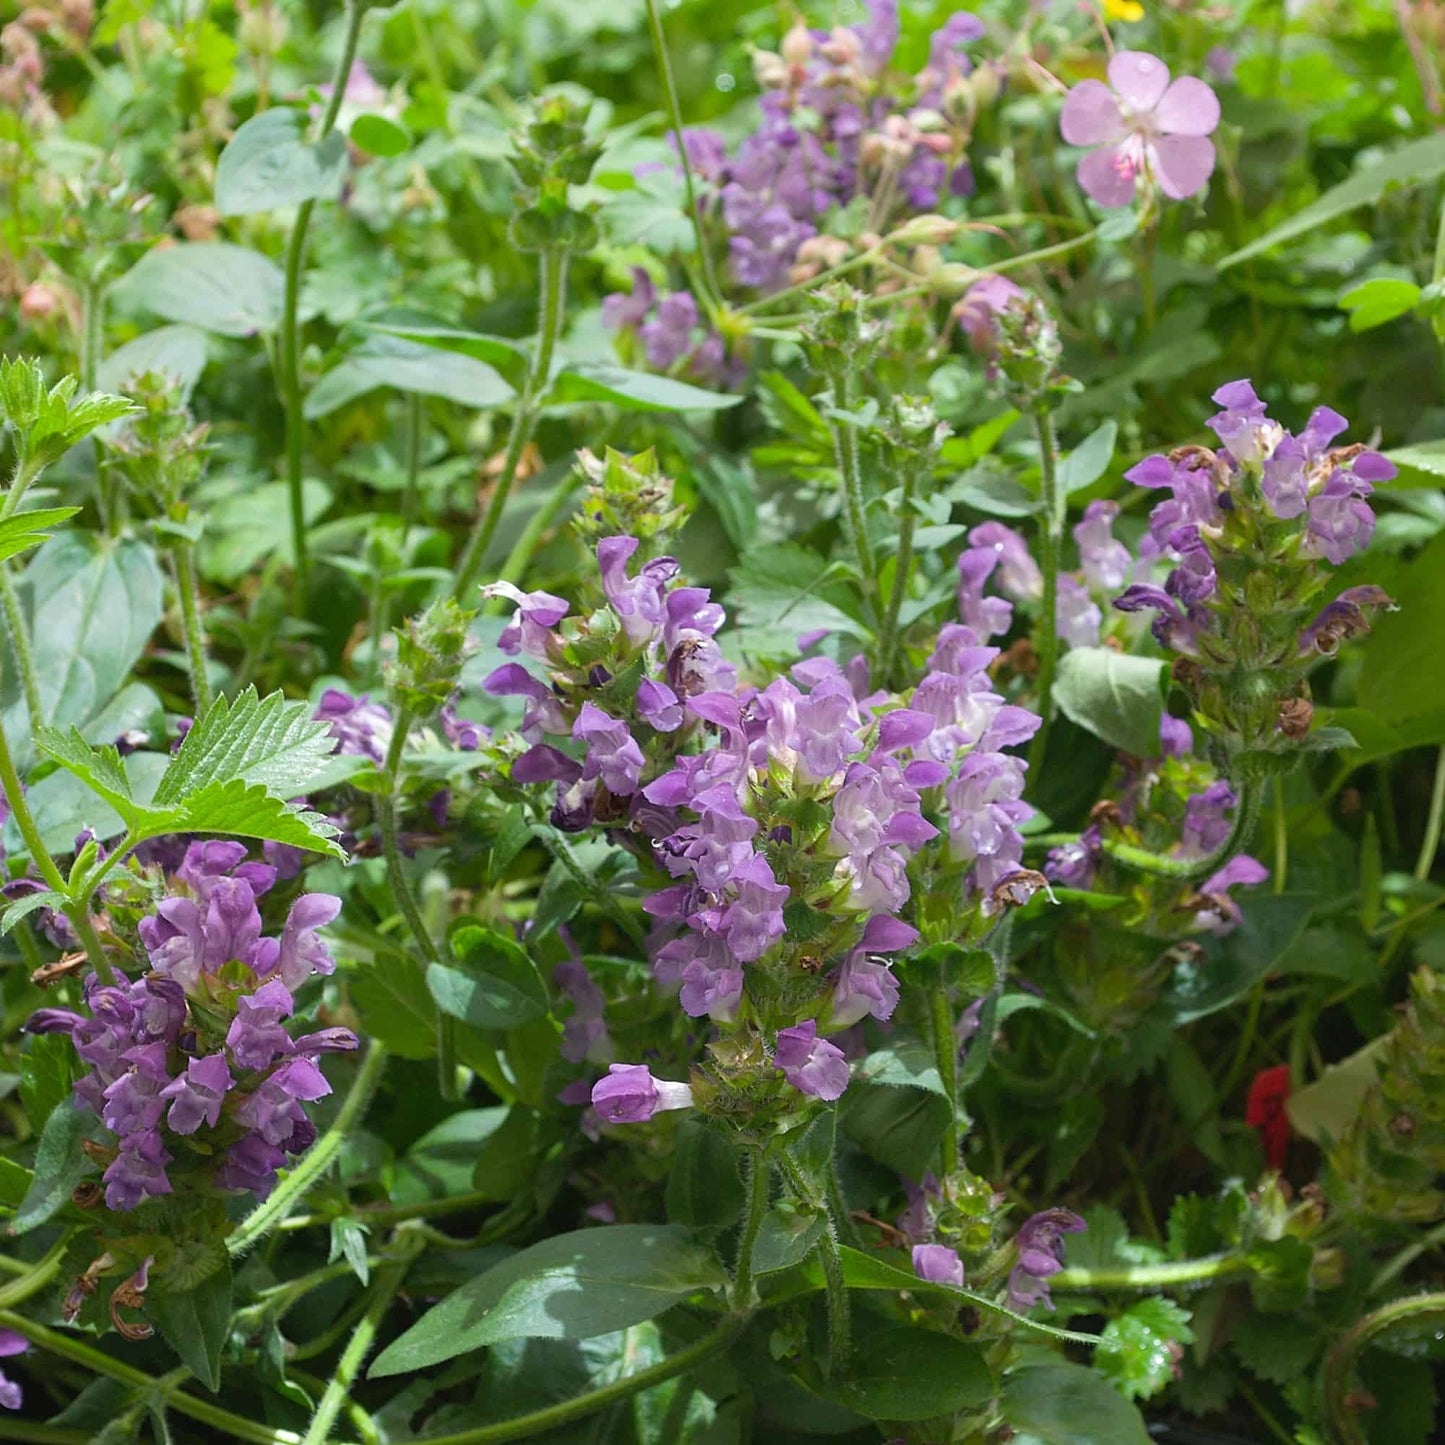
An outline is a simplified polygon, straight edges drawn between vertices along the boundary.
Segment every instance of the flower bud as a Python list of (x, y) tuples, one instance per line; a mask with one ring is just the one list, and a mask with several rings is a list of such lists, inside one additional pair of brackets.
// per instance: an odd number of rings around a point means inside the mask
[(616, 1124), (646, 1122), (657, 1112), (692, 1107), (694, 1102), (691, 1087), (682, 1083), (655, 1080), (646, 1065), (611, 1064), (607, 1078), (600, 1079), (593, 1088), (591, 1098), (593, 1106), (606, 1122)]
[(959, 223), (937, 214), (922, 214), (911, 218), (902, 226), (892, 233), (889, 239), (901, 245), (910, 246), (922, 245), (937, 246), (945, 244), (956, 237), (960, 228)]
[(774, 52), (758, 49), (752, 52), (751, 58), (754, 77), (760, 87), (766, 89), (784, 89), (789, 83), (789, 68), (783, 58)]
[(47, 318), (58, 308), (59, 300), (54, 290), (46, 284), (39, 282), (33, 282), (25, 290), (20, 299), (19, 308), (21, 316), (27, 320), (35, 321)]
[(813, 40), (807, 26), (799, 19), (789, 30), (783, 38), (780, 48), (783, 61), (789, 66), (800, 67), (805, 66), (812, 57), (813, 47)]

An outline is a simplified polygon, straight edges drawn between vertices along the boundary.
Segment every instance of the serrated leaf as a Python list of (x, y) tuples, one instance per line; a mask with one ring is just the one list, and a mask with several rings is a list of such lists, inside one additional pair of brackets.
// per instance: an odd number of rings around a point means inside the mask
[(79, 508), (63, 507), (21, 512), (0, 522), (0, 562), (40, 544), (50, 535), (46, 529), (55, 526), (77, 514)]
[(68, 1202), (74, 1189), (93, 1168), (82, 1147), (85, 1140), (101, 1127), (98, 1119), (88, 1110), (77, 1107), (68, 1097), (51, 1110), (41, 1133), (31, 1184), (9, 1228), (15, 1235), (23, 1234), (43, 1224)]
[(1295, 1315), (1273, 1315), (1258, 1311), (1243, 1313), (1235, 1327), (1230, 1342), (1232, 1350), (1251, 1372), (1260, 1378), (1282, 1386), (1302, 1378), (1325, 1343), (1324, 1337), (1313, 1324)]
[(188, 1369), (213, 1393), (220, 1389), (220, 1355), (229, 1333), (231, 1315), (232, 1285), (230, 1265), (227, 1260), (221, 1268), (188, 1290), (167, 1292), (159, 1290), (146, 1299), (146, 1312)]
[(216, 166), (215, 197), (217, 209), (223, 217), (264, 212), (310, 200), (334, 199), (340, 192), (346, 167), (346, 144), (343, 135), (335, 130), (317, 145), (307, 141), (308, 113), (296, 107), (274, 106), (247, 120), (237, 130), (221, 154)]
[(326, 723), (313, 721), (308, 703), (289, 701), (278, 691), (261, 699), (252, 687), (233, 700), (218, 698), (209, 712), (192, 727), (156, 790), (155, 806), (168, 806), (188, 801), (194, 794), (215, 784), (237, 781), (259, 787), (284, 799), (302, 794), (332, 753), (335, 744)]
[(174, 831), (212, 833), (279, 843), (322, 853), (344, 862), (346, 854), (335, 841), (340, 832), (321, 814), (284, 801), (259, 784), (248, 784), (240, 778), (226, 782), (209, 784), (188, 795), (179, 809)]
[(52, 890), (45, 890), (38, 893), (31, 893), (10, 904), (0, 916), (0, 935), (8, 934), (16, 925), (33, 912), (45, 907), (60, 909), (66, 901), (60, 894)]
[(74, 725), (66, 732), (43, 725), (34, 731), (35, 743), (39, 751), (85, 782), (93, 791), (110, 803), (128, 827), (152, 837), (178, 828), (181, 817), (179, 810), (150, 808), (135, 802), (124, 762), (113, 744), (97, 746), (89, 744)]
[(1130, 1399), (1147, 1399), (1158, 1393), (1172, 1381), (1179, 1346), (1193, 1342), (1194, 1335), (1189, 1323), (1191, 1312), (1173, 1301), (1160, 1295), (1134, 1302), (1104, 1328), (1103, 1337), (1112, 1347), (1099, 1350), (1094, 1366)]

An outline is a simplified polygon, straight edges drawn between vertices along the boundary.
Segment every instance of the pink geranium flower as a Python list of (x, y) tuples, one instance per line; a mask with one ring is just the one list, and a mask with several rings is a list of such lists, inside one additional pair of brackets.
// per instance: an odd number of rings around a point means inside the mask
[(1220, 121), (1220, 106), (1214, 91), (1198, 78), (1182, 77), (1170, 83), (1170, 72), (1162, 60), (1145, 52), (1120, 51), (1108, 62), (1108, 84), (1088, 78), (1067, 95), (1060, 120), (1062, 137), (1072, 145), (1100, 147), (1079, 161), (1077, 176), (1082, 189), (1102, 207), (1121, 207), (1133, 201), (1139, 179), (1177, 200), (1202, 191), (1215, 166), (1215, 147), (1208, 138)]

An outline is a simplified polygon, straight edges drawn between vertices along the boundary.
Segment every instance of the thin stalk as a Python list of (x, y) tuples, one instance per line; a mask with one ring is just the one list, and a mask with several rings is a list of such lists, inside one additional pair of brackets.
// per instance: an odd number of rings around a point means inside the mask
[(1445, 746), (1437, 753), (1437, 761), (1425, 834), (1414, 872), (1414, 877), (1422, 882), (1428, 879), (1432, 871), (1441, 839), (1442, 825), (1445, 821)]
[(836, 1229), (830, 1217), (819, 1241), (819, 1255), (826, 1283), (826, 1299), (828, 1318), (828, 1354), (824, 1374), (830, 1377), (846, 1363), (851, 1353), (851, 1329), (849, 1300), (843, 1273)]
[(414, 1255), (380, 1271), (364, 1314), (355, 1327), (319, 1402), (301, 1445), (325, 1445), (331, 1438), (331, 1430), (372, 1347), (381, 1324), (413, 1259)]
[(747, 1311), (753, 1304), (752, 1261), (757, 1238), (767, 1209), (771, 1170), (765, 1154), (760, 1150), (753, 1150), (749, 1156), (748, 1205), (738, 1249), (731, 1292), (731, 1301), (734, 1310)]
[(487, 551), (497, 531), (512, 491), (525, 449), (536, 426), (539, 399), (545, 395), (549, 383), (553, 356), (565, 315), (567, 252), (559, 248), (550, 248), (541, 252), (538, 347), (516, 402), (502, 467), (487, 507), (475, 525), (460, 557), (451, 597), (463, 603), (476, 584)]
[(425, 420), (423, 406), (423, 399), (420, 393), (410, 393), (407, 399), (406, 451), (405, 456), (405, 486), (403, 494), (401, 514), (403, 521), (408, 527), (414, 522), (419, 498), (419, 481)]
[(952, 1009), (946, 988), (939, 986), (932, 990), (930, 1005), (936, 1064), (949, 1108), (948, 1118), (942, 1142), (942, 1174), (946, 1179), (957, 1170), (959, 1161), (959, 1138), (957, 1114), (957, 1047), (954, 1037), (954, 1023)]
[(41, 1259), (31, 1266), (25, 1267), (23, 1273), (0, 1288), (0, 1308), (7, 1309), (21, 1304), (46, 1288), (59, 1273), (71, 1239), (70, 1233), (65, 1233)]
[(1097, 1269), (1069, 1267), (1052, 1276), (1049, 1281), (1051, 1288), (1072, 1293), (1088, 1293), (1099, 1291), (1157, 1290), (1165, 1288), (1200, 1284), (1250, 1273), (1251, 1266), (1244, 1256), (1232, 1252), (1203, 1258)]
[(996, 262), (990, 262), (986, 268), (989, 273), (1001, 274), (1060, 257), (1094, 240), (1097, 234), (1097, 230), (1091, 230), (1082, 235)]
[(690, 161), (685, 144), (681, 110), (657, 0), (647, 0), (649, 28), (683, 174), (685, 197), (695, 236), (709, 310), (715, 312), (722, 308), (722, 299), (710, 251), (706, 243)]
[(1043, 767), (1053, 715), (1052, 693), (1058, 658), (1057, 612), (1058, 577), (1062, 564), (1063, 535), (1067, 516), (1067, 501), (1059, 486), (1057, 460), (1057, 445), (1050, 416), (1045, 410), (1034, 412), (1033, 419), (1040, 452), (1041, 486), (1043, 513), (1040, 538), (1043, 581), (1041, 612), (1037, 625), (1038, 683), (1038, 708), (1042, 723), (1031, 744), (1029, 755), (1029, 771), (1035, 778)]
[[(96, 1374), (112, 1379), (132, 1390), (150, 1394), (163, 1390), (163, 1382), (102, 1352), (78, 1338), (46, 1327), (25, 1316), (9, 1310), (0, 1310), (0, 1327), (15, 1331), (39, 1348), (80, 1365)], [(301, 1437), (292, 1431), (270, 1428), (177, 1389), (163, 1391), (167, 1406), (223, 1433), (223, 1437), (264, 1445), (300, 1445)]]
[[(82, 395), (95, 389), (102, 347), (106, 293), (106, 286), (87, 278), (80, 284), (81, 330), (78, 360), (79, 390)], [(122, 519), (121, 489), (118, 479), (107, 476), (105, 469), (97, 466), (97, 501), (105, 533), (112, 538), (119, 535)], [(92, 451), (98, 448), (99, 442), (93, 440), (89, 446)]]
[(746, 1316), (730, 1315), (713, 1332), (677, 1354), (657, 1364), (568, 1401), (501, 1422), (446, 1435), (428, 1437), (426, 1445), (499, 1445), (553, 1431), (689, 1371), (729, 1345), (743, 1327)]
[(380, 1080), (388, 1053), (379, 1040), (373, 1038), (333, 1123), (274, 1190), (271, 1195), (239, 1224), (225, 1242), (232, 1257), (238, 1257), (251, 1248), (283, 1220), (293, 1207), (332, 1164), (353, 1126), (362, 1116)]
[(49, 888), (68, 900), (62, 908), (79, 938), (92, 966), (104, 983), (115, 984), (115, 975), (92, 922), (86, 905), (70, 899), (66, 881), (46, 848), (24, 795), (3, 726), (0, 726), (0, 791), (5, 797), (13, 817), (34, 863)]
[[(866, 508), (861, 465), (861, 452), (856, 428), (850, 424), (829, 419), (827, 423), (833, 440), (836, 464), (839, 470), (843, 491), (845, 528), (856, 555), (865, 602), (876, 619), (876, 597), (877, 589), (876, 566), (866, 527)], [(839, 366), (833, 374), (833, 403), (838, 410), (849, 411), (852, 404), (850, 380), (846, 366)]]
[(45, 717), (40, 689), (28, 632), (8, 560), (0, 563), (0, 606), (3, 610), (6, 630), (9, 636), (26, 703), (29, 722), (32, 730), (44, 723)]
[(208, 674), (205, 635), (201, 617), (199, 587), (194, 560), (194, 547), (191, 542), (178, 539), (171, 550), (176, 570), (177, 591), (180, 603), (182, 624), (197, 718), (204, 716), (211, 708), (214, 698)]
[(1102, 845), (1104, 852), (1125, 867), (1148, 875), (1188, 882), (1209, 877), (1246, 846), (1254, 831), (1260, 807), (1260, 786), (1251, 780), (1242, 780), (1235, 784), (1239, 801), (1230, 833), (1216, 850), (1203, 858), (1193, 860), (1164, 857), (1135, 846), (1105, 839)]
[(1383, 1292), (1418, 1258), (1445, 1242), (1445, 1223), (1441, 1223), (1414, 1242), (1402, 1248), (1376, 1273), (1369, 1287), (1369, 1293), (1376, 1294)]
[(907, 592), (913, 561), (913, 546), (917, 515), (913, 504), (918, 468), (910, 465), (904, 468), (899, 536), (893, 581), (886, 609), (879, 645), (879, 676), (881, 685), (889, 687), (895, 665), (899, 642), (899, 625), (902, 604)]
[(1274, 855), (1275, 866), (1272, 891), (1277, 895), (1285, 891), (1288, 872), (1288, 834), (1283, 779), (1278, 777), (1274, 781), (1273, 797)]
[(1356, 1362), (1365, 1349), (1379, 1337), (1402, 1325), (1438, 1326), (1445, 1321), (1445, 1292), (1409, 1296), (1391, 1302), (1361, 1319), (1337, 1341), (1326, 1356), (1322, 1378), (1326, 1425), (1331, 1441), (1338, 1445), (1365, 1445), (1367, 1437), (1359, 1427), (1349, 1388)]
[[(315, 202), (307, 199), (298, 208), (287, 247), (279, 371), (283, 390), (286, 432), (286, 472), (294, 562), (293, 610), (299, 616), (304, 608), (309, 563), (305, 522), (303, 480), (305, 422), (302, 412), (300, 359), (299, 292), (308, 230)], [(346, 26), (342, 49), (332, 79), (331, 93), (315, 140), (322, 142), (335, 127), (349, 74), (356, 55), (360, 27), (367, 7), (358, 0), (346, 0)]]

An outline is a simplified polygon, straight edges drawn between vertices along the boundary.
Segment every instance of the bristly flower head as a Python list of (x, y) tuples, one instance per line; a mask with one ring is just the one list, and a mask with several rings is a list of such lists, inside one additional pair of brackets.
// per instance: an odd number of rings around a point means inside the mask
[(1171, 199), (1183, 199), (1202, 191), (1215, 167), (1215, 148), (1208, 138), (1218, 126), (1221, 108), (1213, 90), (1204, 81), (1184, 76), (1171, 82), (1168, 67), (1156, 57), (1140, 50), (1115, 53), (1108, 65), (1108, 84), (1091, 78), (1083, 81), (1067, 95), (1060, 120), (1062, 137), (1071, 145), (1098, 147), (1080, 161), (1076, 172), (1082, 189), (1102, 207), (1121, 207), (1132, 203), (1141, 184), (1147, 199), (1155, 188)]

